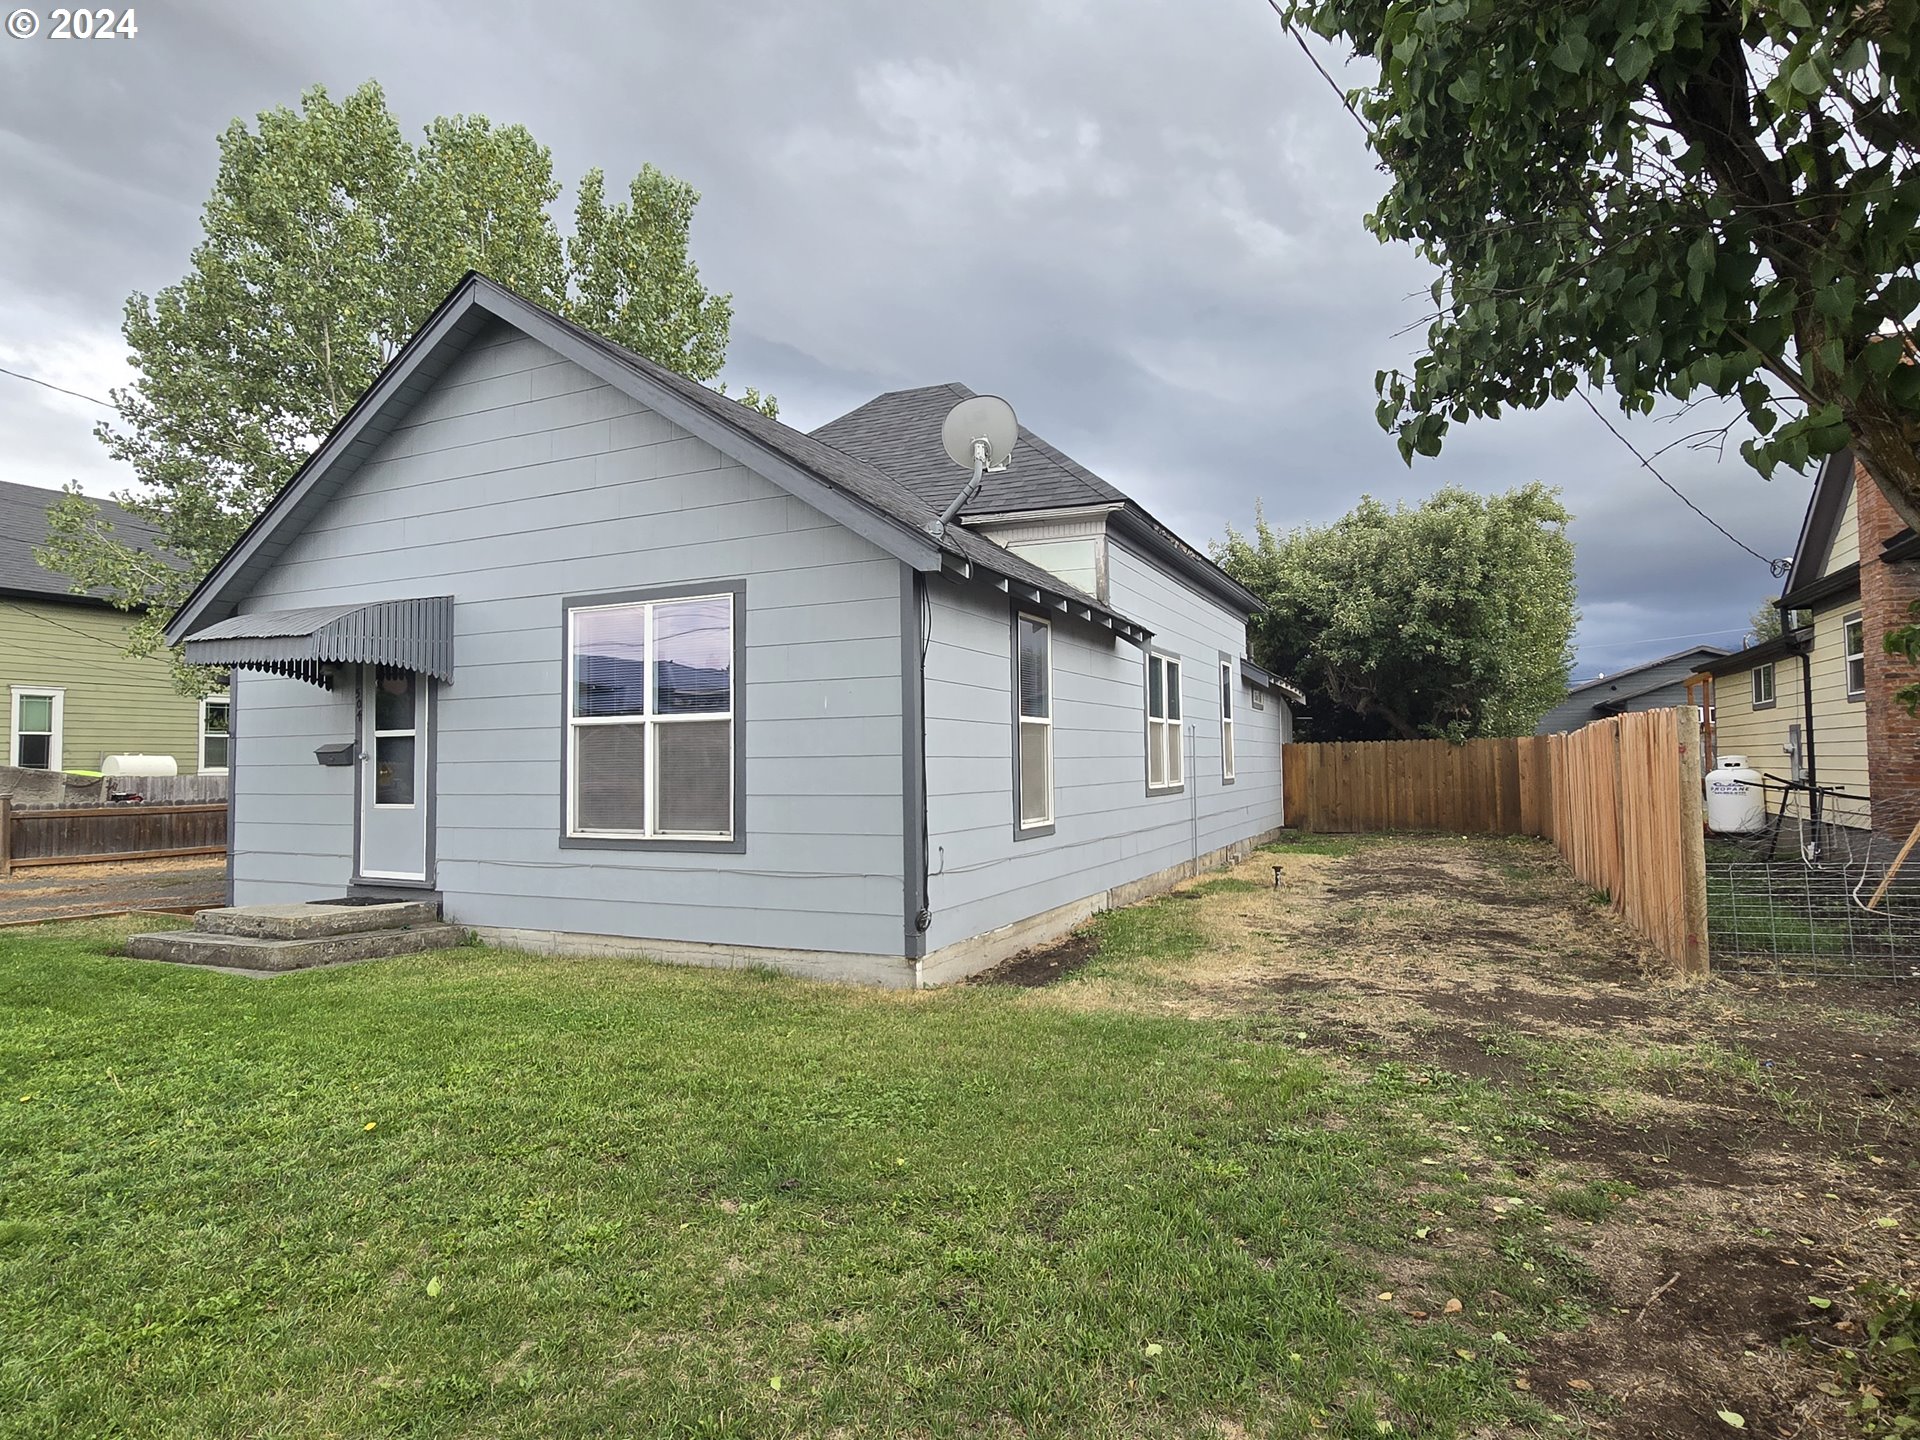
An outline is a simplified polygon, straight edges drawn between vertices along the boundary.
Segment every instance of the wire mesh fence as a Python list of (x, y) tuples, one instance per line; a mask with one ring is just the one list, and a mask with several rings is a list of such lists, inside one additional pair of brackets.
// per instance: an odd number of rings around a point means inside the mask
[(1828, 978), (1920, 980), (1920, 882), (1899, 875), (1872, 909), (1868, 908), (1887, 873), (1886, 858), (1875, 847), (1839, 835), (1824, 851), (1769, 859), (1721, 842), (1710, 846), (1707, 867), (1708, 926), (1714, 967)]

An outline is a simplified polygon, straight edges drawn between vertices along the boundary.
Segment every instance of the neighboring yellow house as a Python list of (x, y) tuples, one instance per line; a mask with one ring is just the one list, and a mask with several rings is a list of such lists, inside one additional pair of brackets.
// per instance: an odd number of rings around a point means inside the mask
[[(122, 653), (134, 618), (95, 595), (74, 593), (67, 577), (41, 567), (32, 552), (47, 540), (47, 508), (57, 500), (57, 491), (0, 481), (0, 693), (7, 701), (6, 749), (0, 764), (30, 769), (97, 772), (110, 754), (171, 755), (181, 775), (227, 773), (228, 711), (225, 694), (197, 701), (178, 694), (165, 659), (132, 659)], [(132, 544), (151, 543), (152, 530), (110, 502), (99, 502), (120, 533)]]
[[(1762, 774), (1790, 781), (1813, 781), (1823, 792), (1821, 812), (1827, 822), (1867, 830), (1875, 826), (1873, 769), (1869, 762), (1872, 712), (1885, 706), (1869, 706), (1870, 670), (1878, 671), (1879, 625), (1870, 623), (1862, 603), (1861, 494), (1853, 457), (1844, 451), (1830, 458), (1817, 480), (1779, 608), (1805, 622), (1777, 638), (1703, 665), (1692, 683), (1708, 696), (1710, 760), (1738, 754)], [(1787, 801), (1792, 815), (1809, 813), (1804, 795)], [(1778, 812), (1784, 793), (1770, 789), (1769, 809)]]

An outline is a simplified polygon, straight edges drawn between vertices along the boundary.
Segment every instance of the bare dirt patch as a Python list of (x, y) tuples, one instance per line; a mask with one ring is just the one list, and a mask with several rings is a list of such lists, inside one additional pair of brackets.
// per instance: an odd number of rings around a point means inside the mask
[[(1397, 1071), (1492, 1086), (1517, 1116), (1538, 1116), (1529, 1160), (1503, 1162), (1503, 1183), (1536, 1202), (1596, 1184), (1627, 1199), (1585, 1219), (1554, 1215), (1533, 1236), (1562, 1249), (1590, 1288), (1581, 1322), (1528, 1341), (1513, 1382), (1591, 1434), (1647, 1440), (1735, 1433), (1716, 1412), (1739, 1412), (1749, 1434), (1808, 1438), (1852, 1434), (1823, 1357), (1860, 1340), (1864, 1317), (1851, 1297), (1855, 1282), (1920, 1280), (1920, 985), (1720, 976), (1701, 986), (1679, 987), (1544, 844), (1382, 836), (1343, 856), (1267, 850), (1232, 870), (1228, 887), (1196, 881), (1181, 909), (1206, 935), (1196, 954), (1076, 973), (1097, 956), (1090, 931), (1011, 963), (1026, 985), (1073, 977), (1043, 993), (1061, 1004), (1125, 1006), (1234, 1020), (1252, 1040), (1314, 1051), (1353, 1074)], [(1461, 1250), (1493, 1250), (1504, 1231), (1463, 1235)], [(1489, 1330), (1502, 1322), (1502, 1296), (1481, 1300)], [(1461, 1172), (1490, 1168), (1463, 1143)], [(1389, 1282), (1420, 1290), (1419, 1264)]]
[(176, 910), (225, 904), (225, 857), (211, 856), (71, 866), (49, 866), (18, 869), (0, 885), (0, 925), (38, 922), (118, 911), (145, 910)]

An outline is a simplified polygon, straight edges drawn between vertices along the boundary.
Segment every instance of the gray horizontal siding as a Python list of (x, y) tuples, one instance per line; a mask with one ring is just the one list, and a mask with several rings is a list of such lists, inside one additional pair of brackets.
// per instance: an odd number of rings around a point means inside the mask
[(1184, 659), (1183, 712), (1194, 733), (1183, 793), (1148, 796), (1142, 651), (1097, 628), (1054, 616), (1053, 645), (1055, 774), (1053, 835), (1014, 840), (1009, 607), (1003, 595), (934, 581), (927, 685), (930, 890), (935, 917), (928, 939), (930, 949), (1096, 894), (1280, 824), (1280, 745), (1290, 716), (1276, 696), (1255, 712), (1243, 686), (1236, 697), (1236, 783), (1221, 783), (1217, 666), (1220, 652), (1243, 652), (1245, 620), (1198, 595), (1115, 541), (1109, 549), (1109, 580), (1114, 607), (1156, 630), (1155, 645)]
[[(730, 944), (896, 955), (902, 950), (899, 564), (864, 541), (538, 344), (500, 329), (455, 362), (329, 507), (295, 540), (243, 608), (252, 610), (446, 592), (455, 596), (455, 683), (439, 691), (437, 880), (450, 918), (466, 924)], [(562, 664), (561, 597), (684, 584), (689, 590), (744, 576), (745, 853), (561, 849)], [(235, 866), (241, 901), (335, 894), (350, 872), (352, 771), (317, 767), (313, 746), (351, 737), (352, 703), (288, 681), (260, 681), (273, 703), (256, 706), (249, 686), (235, 827), (252, 861)]]

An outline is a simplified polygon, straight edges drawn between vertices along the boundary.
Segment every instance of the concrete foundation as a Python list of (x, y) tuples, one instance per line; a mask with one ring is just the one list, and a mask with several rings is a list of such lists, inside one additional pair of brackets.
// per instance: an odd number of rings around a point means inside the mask
[(987, 969), (1020, 952), (1058, 941), (1098, 912), (1148, 899), (1206, 871), (1234, 864), (1282, 832), (1276, 828), (1127, 883), (945, 947), (916, 962), (897, 956), (736, 946), (509, 927), (474, 927), (472, 933), (485, 944), (555, 956), (629, 958), (720, 968), (767, 968), (805, 978), (897, 988), (926, 988), (953, 983)]

